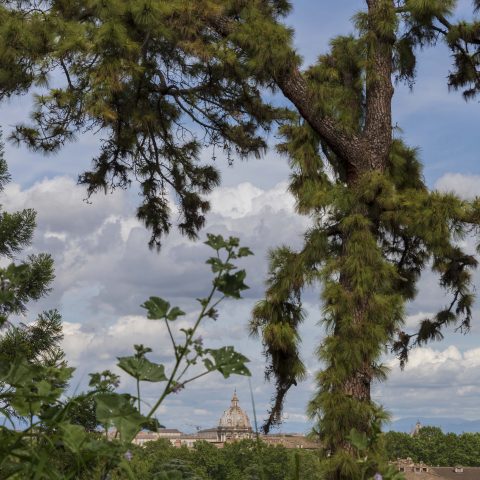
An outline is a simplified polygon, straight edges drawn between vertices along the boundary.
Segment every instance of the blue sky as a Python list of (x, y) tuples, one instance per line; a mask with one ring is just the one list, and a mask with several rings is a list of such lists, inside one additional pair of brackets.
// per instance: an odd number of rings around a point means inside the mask
[[(147, 249), (148, 234), (133, 216), (138, 197), (134, 192), (117, 192), (112, 195), (94, 197), (92, 206), (83, 202), (86, 193), (75, 184), (77, 175), (88, 167), (99, 140), (89, 134), (54, 156), (46, 157), (7, 145), (7, 156), (14, 181), (1, 201), (9, 209), (32, 207), (38, 209), (38, 228), (31, 251), (49, 251), (55, 256), (57, 276), (52, 294), (33, 308), (32, 313), (44, 308), (60, 308), (65, 321), (65, 350), (77, 372), (72, 386), (83, 389), (89, 372), (113, 367), (116, 356), (128, 354), (133, 343), (143, 343), (153, 348), (154, 357), (169, 364), (171, 356), (165, 331), (144, 319), (140, 305), (149, 295), (160, 295), (191, 313), (196, 308), (191, 299), (202, 294), (208, 286), (208, 270), (203, 263), (207, 250), (201, 243), (193, 244), (173, 232), (159, 255)], [(263, 360), (259, 342), (248, 337), (247, 326), (252, 306), (262, 296), (267, 249), (283, 243), (298, 245), (309, 220), (295, 215), (292, 200), (285, 190), (289, 173), (287, 162), (272, 149), (261, 160), (237, 161), (231, 168), (221, 157), (216, 162), (222, 173), (222, 186), (211, 196), (213, 207), (205, 231), (239, 236), (255, 253), (255, 257), (245, 261), (250, 288), (243, 301), (224, 303), (219, 321), (206, 326), (202, 334), (212, 346), (231, 344), (251, 358), (254, 393), (260, 418), (265, 414), (273, 388), (263, 382)], [(451, 63), (449, 52), (442, 44), (419, 53), (418, 78), (412, 91), (406, 86), (397, 84), (394, 100), (394, 118), (408, 144), (419, 147), (429, 187), (457, 191), (468, 198), (480, 194), (480, 164), (477, 144), (480, 107), (477, 101), (465, 102), (459, 92), (448, 92), (446, 79)], [(472, 420), (480, 418), (478, 395), (480, 391), (480, 329), (477, 303), (472, 331), (467, 337), (448, 332), (445, 341), (414, 352), (409, 367), (402, 373), (391, 358), (392, 373), (388, 383), (375, 388), (375, 395), (395, 417), (459, 417)], [(241, 404), (251, 413), (247, 380), (243, 378), (224, 379), (213, 375), (169, 399), (161, 410), (160, 421), (168, 426), (191, 430), (193, 425), (214, 426), (237, 386)], [(307, 65), (326, 49), (332, 35), (352, 33), (351, 18), (364, 2), (357, 0), (327, 1), (297, 0), (287, 23), (296, 29), (295, 43)], [(304, 409), (313, 388), (312, 380), (318, 365), (313, 353), (322, 338), (322, 330), (316, 325), (320, 315), (317, 290), (306, 295), (306, 305), (309, 315), (303, 328), (305, 360), (309, 371), (309, 378), (291, 393), (286, 405), (285, 431), (308, 430)], [(423, 276), (417, 300), (407, 307), (410, 323), (442, 306), (444, 300), (431, 274)], [(14, 98), (2, 107), (2, 126), (6, 135), (13, 124), (25, 119), (31, 100)], [(469, 11), (470, 2), (460, 1), (458, 13), (463, 16)], [(156, 396), (155, 386), (147, 390), (148, 400)], [(125, 382), (121, 387), (127, 390), (133, 386)]]

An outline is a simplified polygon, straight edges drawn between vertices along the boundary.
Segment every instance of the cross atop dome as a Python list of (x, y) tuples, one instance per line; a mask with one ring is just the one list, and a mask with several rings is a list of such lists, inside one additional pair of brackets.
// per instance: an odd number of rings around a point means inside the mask
[(235, 388), (233, 396), (231, 400), (231, 406), (234, 407), (238, 407), (239, 405), (239, 400), (236, 392), (236, 388)]

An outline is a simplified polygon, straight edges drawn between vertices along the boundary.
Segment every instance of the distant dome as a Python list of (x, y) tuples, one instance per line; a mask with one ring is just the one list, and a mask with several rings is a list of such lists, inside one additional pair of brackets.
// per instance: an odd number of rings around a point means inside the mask
[(246, 429), (251, 430), (251, 426), (250, 421), (247, 414), (239, 407), (239, 401), (235, 390), (233, 397), (232, 396), (231, 403), (230, 408), (225, 411), (220, 419), (219, 424), (219, 428), (232, 430), (239, 429)]

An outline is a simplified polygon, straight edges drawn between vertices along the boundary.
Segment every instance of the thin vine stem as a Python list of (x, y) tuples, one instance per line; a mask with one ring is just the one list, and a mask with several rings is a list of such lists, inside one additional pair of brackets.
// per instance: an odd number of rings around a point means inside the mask
[[(211, 290), (207, 298), (203, 303), (202, 308), (192, 329), (186, 337), (184, 347), (180, 353), (181, 354), (176, 355), (176, 363), (169, 378), (162, 394), (153, 406), (147, 415), (146, 419), (150, 419), (159, 407), (165, 398), (170, 393), (171, 385), (175, 381), (175, 377), (186, 354), (187, 348), (196, 332), (202, 320), (206, 315), (206, 312), (211, 310), (215, 306), (224, 298), (224, 296), (211, 307), (210, 304), (217, 290), (216, 282), (224, 272), (224, 269), (221, 269), (216, 276)], [(227, 263), (231, 260), (232, 256), (230, 251), (225, 262)], [(209, 372), (205, 372), (200, 376), (202, 376)], [(217, 253), (217, 257), (219, 257), (218, 252)], [(183, 371), (181, 375), (185, 373)]]
[(141, 413), (141, 404), (140, 387), (140, 381), (138, 377), (136, 378), (137, 394), (138, 408), (140, 415)]

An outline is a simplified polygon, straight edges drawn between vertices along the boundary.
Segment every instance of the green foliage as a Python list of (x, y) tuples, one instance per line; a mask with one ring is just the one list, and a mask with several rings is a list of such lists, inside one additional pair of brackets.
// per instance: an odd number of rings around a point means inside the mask
[[(266, 428), (278, 421), (285, 392), (303, 376), (297, 329), (302, 319), (301, 290), (315, 281), (322, 285), (323, 323), (329, 335), (318, 349), (319, 358), (325, 367), (318, 377), (319, 388), (309, 407), (310, 414), (321, 419), (319, 435), (331, 449), (354, 428), (371, 438), (376, 420), (382, 415), (368, 397), (362, 397), (364, 381), (384, 380), (387, 370), (378, 362), (388, 343), (404, 365), (407, 360), (410, 347), (441, 338), (441, 329), (449, 324), (468, 330), (471, 318), (472, 298), (471, 271), (477, 266), (477, 260), (460, 249), (457, 242), (475, 224), (471, 217), (472, 205), (450, 194), (428, 192), (422, 181), (418, 160), (414, 151), (397, 140), (392, 145), (389, 169), (383, 174), (376, 172), (364, 175), (353, 188), (345, 187), (341, 168), (329, 179), (323, 173), (324, 164), (330, 163), (330, 168), (336, 168), (336, 163), (321, 151), (321, 146), (313, 133), (306, 134), (307, 125), (293, 126), (283, 129), (287, 142), (281, 149), (289, 153), (294, 172), (290, 189), (296, 196), (300, 211), (314, 217), (314, 225), (305, 235), (304, 247), (296, 252), (282, 246), (271, 254), (270, 275), (266, 298), (255, 307), (252, 329), (261, 334), (270, 363), (266, 374), (274, 374), (277, 382), (277, 396)], [(438, 273), (440, 286), (453, 294), (450, 302), (433, 318), (422, 322), (417, 333), (403, 332), (403, 303), (415, 297), (417, 279), (430, 260), (434, 272)], [(308, 149), (304, 142), (308, 137), (310, 142)]]
[[(31, 300), (38, 300), (49, 292), (49, 285), (53, 279), (53, 261), (50, 255), (45, 254), (31, 255), (19, 263), (8, 263), (0, 269), (0, 326), (4, 325), (11, 315), (26, 313), (26, 303)], [(0, 217), (0, 254), (6, 261), (11, 260), (26, 247), (30, 244), (35, 226), (35, 212), (31, 209), (25, 209), (19, 212), (10, 213), (2, 211)], [(6, 162), (3, 156), (3, 147), (0, 134), (0, 193), (4, 191), (5, 186), (10, 180)]]
[[(19, 357), (10, 362), (8, 358), (2, 362), (0, 380), (3, 384), (8, 386), (3, 393), (2, 397), (3, 402), (8, 402), (18, 416), (25, 417), (31, 417), (35, 415), (39, 415), (58, 399), (63, 392), (64, 386), (71, 376), (73, 369), (65, 366), (59, 367), (55, 367), (29, 363), (24, 359)], [(4, 414), (8, 412), (3, 411)]]
[[(117, 392), (119, 377), (108, 370), (90, 375), (90, 391), (68, 399), (64, 395), (74, 369), (67, 366), (58, 343), (63, 339), (60, 315), (54, 311), (41, 314), (35, 324), (8, 328), (0, 340), (0, 412), (11, 425), (0, 426), (0, 477), (7, 479), (104, 479), (114, 470), (129, 479), (136, 478), (125, 454), (136, 434), (143, 428), (156, 430), (160, 426), (154, 415), (166, 397), (172, 393), (177, 392), (196, 379), (217, 370), (226, 378), (233, 374), (250, 375), (245, 365), (248, 359), (230, 347), (215, 349), (204, 348), (202, 337), (196, 337), (196, 331), (203, 320), (217, 317), (211, 311), (228, 295), (238, 299), (245, 286), (241, 283), (231, 285), (228, 294), (217, 286), (224, 275), (237, 269), (232, 260), (251, 254), (248, 248), (240, 247), (238, 239), (232, 238), (224, 240), (218, 235), (215, 254), (220, 263), (216, 269), (211, 291), (205, 299), (199, 299), (201, 309), (193, 326), (178, 330), (185, 337), (183, 342), (176, 339), (170, 325), (185, 312), (158, 297), (151, 297), (144, 305), (151, 321), (163, 320), (170, 335), (175, 363), (168, 375), (164, 366), (153, 362), (145, 357), (152, 349), (143, 345), (134, 345), (135, 355), (118, 358), (118, 366), (137, 381), (137, 396)], [(141, 412), (140, 382), (164, 382), (164, 387), (155, 404), (145, 416)], [(189, 467), (174, 461), (154, 473), (151, 478), (200, 479)], [(197, 364), (205, 366), (204, 370), (188, 378), (182, 378)], [(17, 420), (28, 425), (23, 429), (15, 429)], [(240, 270), (243, 279), (246, 273)], [(215, 298), (218, 291), (221, 298)]]
[(422, 427), (417, 435), (412, 436), (408, 434), (392, 431), (385, 433), (384, 438), (385, 449), (390, 460), (411, 458), (415, 462), (423, 462), (429, 465), (440, 466), (448, 466), (457, 465), (477, 467), (480, 466), (480, 459), (478, 453), (480, 446), (480, 434), (476, 433), (463, 433), (458, 435), (453, 433), (444, 434), (440, 428), (434, 427)]
[(156, 474), (152, 478), (155, 480), (202, 480), (201, 477), (197, 476), (193, 471), (192, 467), (184, 463), (182, 460), (173, 460), (164, 464), (162, 467), (162, 471)]
[[(303, 102), (298, 99), (298, 116), (294, 116), (279, 129), (284, 139), (278, 150), (288, 156), (292, 170), (290, 189), (296, 200), (298, 212), (310, 216), (314, 225), (305, 233), (303, 246), (296, 252), (284, 245), (272, 251), (265, 299), (255, 306), (251, 325), (253, 333), (261, 335), (267, 360), (266, 375), (276, 380), (276, 395), (264, 430), (279, 422), (286, 392), (304, 376), (298, 329), (303, 319), (301, 296), (303, 290), (313, 284), (320, 284), (323, 309), (321, 321), (328, 335), (318, 348), (318, 358), (324, 369), (317, 376), (318, 388), (309, 405), (309, 414), (320, 422), (316, 431), (332, 455), (329, 476), (333, 478), (361, 478), (386, 469), (380, 451), (380, 426), (387, 416), (370, 398), (370, 384), (387, 378), (388, 369), (379, 362), (387, 345), (404, 366), (411, 347), (442, 338), (442, 330), (449, 325), (468, 332), (472, 315), (473, 296), (472, 275), (478, 259), (462, 250), (459, 241), (478, 227), (475, 203), (462, 200), (455, 195), (429, 191), (423, 180), (418, 152), (399, 139), (388, 138), (385, 163), (365, 165), (335, 144), (346, 136), (353, 143), (358, 137), (378, 147), (369, 135), (369, 110), (368, 93), (378, 87), (383, 77), (388, 84), (390, 72), (407, 81), (414, 81), (416, 48), (435, 41), (438, 33), (434, 26), (452, 11), (455, 2), (406, 1), (394, 10), (391, 2), (369, 2), (370, 10), (357, 16), (358, 35), (334, 39), (328, 52), (304, 73), (291, 73), (297, 83), (303, 78)], [(420, 273), (430, 266), (439, 277), (439, 284), (451, 297), (435, 316), (420, 323), (416, 332), (404, 331), (404, 304), (415, 298)], [(368, 457), (372, 462), (363, 473), (351, 451), (358, 438), (351, 437), (352, 430), (368, 442)], [(393, 59), (387, 74), (377, 62), (391, 48)], [(283, 77), (273, 72), (273, 80), (286, 89)], [(333, 123), (337, 129), (333, 140), (327, 132)], [(314, 118), (325, 118), (326, 125), (318, 128)], [(391, 127), (390, 123), (379, 127), (378, 135)], [(296, 93), (289, 91), (290, 101), (297, 102)], [(312, 117), (307, 110), (314, 101)], [(284, 49), (289, 50), (289, 42), (284, 41)]]
[(62, 319), (58, 311), (54, 310), (40, 313), (35, 322), (28, 324), (22, 324), (5, 329), (0, 338), (0, 350), (5, 357), (10, 358), (17, 356), (21, 357), (30, 363), (39, 363), (44, 365), (53, 366), (61, 364), (64, 359), (64, 354), (60, 347), (60, 343), (63, 339), (62, 324)]
[(164, 300), (158, 297), (150, 297), (148, 301), (145, 302), (141, 307), (147, 309), (148, 315), (147, 313), (147, 318), (154, 320), (166, 318), (167, 314), (170, 304)]
[(204, 351), (212, 357), (213, 361), (209, 358), (204, 358), (204, 364), (209, 371), (214, 370), (219, 371), (226, 379), (232, 374), (251, 375), (249, 370), (244, 364), (249, 361), (246, 357), (234, 350), (234, 347), (229, 346), (227, 347), (223, 347), (219, 349), (207, 349)]
[[(146, 359), (145, 354), (146, 352), (138, 348), (143, 346), (134, 345), (137, 352), (134, 356), (124, 357), (119, 357), (117, 366), (134, 378), (140, 381), (157, 382), (166, 381), (165, 370), (163, 365), (156, 364)], [(151, 351), (151, 349), (146, 349), (144, 350)]]
[[(270, 446), (261, 441), (246, 440), (225, 444), (224, 448), (220, 449), (206, 442), (197, 442), (193, 449), (173, 447), (167, 440), (159, 440), (146, 443), (144, 447), (132, 451), (133, 455), (130, 464), (133, 473), (139, 478), (177, 479), (192, 478), (203, 480), (296, 480), (300, 479), (323, 480), (322, 463), (317, 452), (298, 449), (294, 450), (289, 450), (281, 446)], [(127, 479), (126, 475), (116, 471), (113, 475), (114, 480)]]
[[(137, 352), (133, 357), (119, 357), (119, 366), (136, 379), (138, 407), (140, 412), (140, 381), (167, 381), (163, 392), (146, 417), (150, 419), (168, 393), (180, 391), (190, 382), (213, 371), (219, 371), (226, 379), (232, 374), (251, 375), (245, 364), (249, 360), (234, 350), (232, 346), (215, 349), (204, 348), (202, 337), (196, 337), (196, 332), (201, 322), (209, 318), (215, 320), (219, 316), (216, 308), (226, 297), (241, 298), (241, 292), (248, 287), (242, 282), (246, 275), (244, 270), (239, 270), (231, 261), (253, 254), (247, 247), (241, 247), (237, 238), (232, 237), (225, 239), (220, 235), (208, 234), (206, 244), (215, 251), (215, 255), (205, 262), (211, 266), (214, 277), (211, 290), (207, 297), (197, 299), (201, 308), (200, 312), (191, 328), (181, 328), (177, 331), (184, 335), (183, 343), (178, 340), (172, 327), (174, 320), (186, 314), (178, 307), (170, 307), (170, 303), (158, 297), (152, 297), (142, 305), (147, 311), (147, 317), (154, 321), (163, 320), (170, 337), (176, 362), (171, 372), (165, 375), (164, 367), (150, 362), (144, 355), (152, 350), (141, 345), (134, 346)], [(183, 378), (187, 371), (202, 363), (206, 369), (187, 379)]]
[(431, 22), (435, 17), (442, 16), (448, 16), (452, 14), (457, 2), (453, 0), (405, 0), (405, 8), (412, 16), (416, 21), (424, 23)]
[[(80, 182), (85, 185), (89, 194), (116, 188), (127, 188), (132, 181), (139, 181), (142, 198), (136, 214), (152, 233), (150, 247), (159, 247), (162, 236), (170, 231), (175, 209), (179, 214), (178, 229), (192, 239), (204, 224), (210, 205), (205, 197), (220, 181), (218, 170), (212, 165), (201, 161), (200, 149), (204, 146), (211, 147), (213, 159), (217, 148), (225, 151), (231, 162), (234, 156), (259, 155), (267, 147), (261, 133), (284, 113), (262, 101), (258, 83), (250, 79), (243, 64), (228, 43), (219, 42), (217, 36), (209, 27), (211, 21), (229, 7), (228, 3), (209, 0), (159, 2), (139, 0), (116, 0), (106, 4), (100, 0), (93, 0), (87, 3), (51, 0), (39, 4), (29, 1), (0, 3), (2, 17), (1, 42), (0, 59), (0, 80), (8, 92), (25, 90), (36, 80), (43, 82), (45, 89), (37, 96), (31, 124), (19, 124), (11, 137), (35, 150), (54, 152), (86, 130), (96, 130), (102, 139), (100, 151), (93, 160), (92, 169), (80, 175)], [(286, 10), (278, 4), (275, 11)]]
[(143, 304), (142, 307), (148, 310), (147, 318), (155, 320), (161, 319), (165, 319), (172, 321), (176, 320), (179, 316), (183, 316), (186, 314), (178, 307), (172, 307), (169, 312), (170, 304), (164, 300), (158, 297), (150, 297), (150, 299)]
[(89, 386), (96, 392), (110, 392), (116, 389), (119, 385), (120, 381), (120, 377), (108, 370), (104, 370), (106, 371), (93, 373), (89, 374), (90, 378)]
[[(479, 202), (466, 202), (453, 195), (427, 190), (416, 151), (392, 136), (391, 107), (391, 75), (414, 85), (417, 49), (444, 39), (453, 53), (454, 65), (448, 83), (470, 99), (480, 91), (479, 21), (451, 23), (450, 17), (456, 4), (454, 0), (367, 1), (367, 11), (356, 15), (356, 34), (333, 39), (329, 50), (308, 70), (300, 72), (301, 59), (293, 47), (293, 31), (282, 22), (291, 5), (285, 0), (143, 2), (139, 0), (73, 2), (61, 0), (41, 2), (0, 2), (0, 81), (4, 95), (26, 90), (35, 82), (44, 82), (46, 91), (37, 97), (31, 125), (18, 125), (11, 138), (50, 153), (86, 129), (102, 132), (102, 145), (91, 170), (79, 176), (89, 194), (118, 187), (127, 188), (134, 177), (140, 183), (142, 200), (136, 214), (152, 232), (150, 245), (159, 247), (161, 237), (171, 229), (171, 204), (167, 196), (173, 192), (180, 215), (179, 228), (184, 235), (195, 237), (210, 206), (204, 196), (220, 182), (217, 169), (200, 161), (200, 147), (224, 148), (230, 161), (234, 151), (241, 156), (261, 153), (267, 145), (261, 134), (276, 120), (281, 120), (280, 133), (284, 139), (278, 150), (288, 156), (292, 168), (291, 187), (299, 212), (310, 216), (314, 222), (298, 252), (284, 246), (272, 252), (266, 297), (255, 308), (251, 330), (261, 336), (269, 363), (266, 374), (276, 380), (276, 398), (265, 428), (279, 422), (285, 393), (305, 375), (298, 330), (303, 318), (301, 294), (305, 287), (320, 283), (323, 308), (321, 322), (328, 335), (317, 350), (324, 369), (318, 375), (318, 389), (309, 406), (310, 415), (320, 420), (317, 431), (332, 454), (332, 478), (348, 478), (365, 473), (352, 453), (360, 435), (368, 440), (368, 459), (378, 461), (379, 426), (387, 415), (370, 399), (370, 383), (386, 379), (387, 369), (379, 362), (387, 344), (404, 366), (411, 347), (442, 338), (444, 326), (469, 330), (473, 303), (472, 272), (477, 266), (476, 258), (462, 250), (460, 240), (479, 227)], [(246, 273), (236, 270), (231, 260), (251, 253), (233, 240), (211, 235), (207, 242), (218, 254), (208, 261), (215, 276), (211, 294), (199, 300), (201, 311), (193, 327), (180, 330), (183, 340), (177, 340), (174, 321), (184, 312), (156, 296), (144, 303), (150, 319), (164, 322), (171, 338), (176, 364), (170, 375), (145, 357), (146, 349), (118, 360), (122, 368), (137, 379), (138, 416), (140, 409), (140, 381), (163, 380), (166, 388), (146, 418), (150, 418), (166, 396), (216, 368), (227, 377), (232, 372), (248, 373), (241, 355), (203, 348), (202, 340), (194, 336), (200, 321), (218, 316), (213, 296), (240, 298)], [(40, 298), (51, 278), (51, 260), (45, 256), (2, 270), (2, 324), (13, 313), (24, 312), (26, 300)], [(404, 331), (404, 304), (415, 298), (419, 274), (430, 266), (439, 278), (439, 284), (451, 297), (434, 317), (423, 319), (416, 332)], [(4, 242), (4, 254), (10, 255), (29, 242), (34, 217), (27, 213), (2, 217), (10, 239)], [(261, 99), (262, 88), (279, 88), (298, 110), (274, 109)], [(64, 74), (64, 83), (48, 85), (46, 73)], [(207, 369), (185, 381), (185, 371), (200, 364)], [(5, 169), (0, 170), (0, 182), (8, 180)]]
[(104, 426), (105, 430), (109, 430), (111, 427), (115, 427), (120, 436), (120, 440), (126, 441), (130, 441), (140, 429), (147, 419), (140, 414), (133, 405), (133, 400), (131, 396), (127, 394), (122, 395), (114, 393), (103, 393), (95, 396), (96, 408), (96, 415), (99, 422)]
[[(405, 28), (397, 43), (397, 64), (400, 79), (413, 81), (415, 74), (415, 47), (435, 43), (441, 38), (451, 50), (454, 61), (453, 68), (448, 77), (448, 83), (450, 87), (456, 90), (462, 89), (465, 100), (475, 98), (480, 90), (480, 70), (479, 51), (480, 23), (475, 17), (470, 21), (463, 20), (455, 22), (450, 19), (457, 4), (456, 0), (405, 0), (401, 9), (402, 16), (405, 23)], [(478, 12), (478, 2), (474, 1), (474, 7)]]
[(326, 472), (332, 474), (340, 472), (343, 477), (355, 480), (360, 480), (375, 479), (375, 474), (380, 474), (382, 479), (389, 480), (404, 480), (404, 476), (392, 465), (388, 465), (383, 462), (383, 452), (379, 450), (377, 445), (380, 438), (380, 431), (378, 427), (373, 436), (368, 437), (366, 433), (352, 429), (347, 437), (347, 439), (354, 453), (354, 458), (346, 452), (338, 452), (330, 458), (326, 459)]
[[(45, 75), (49, 68), (48, 62), (45, 62), (45, 57), (50, 50), (55, 37), (52, 20), (37, 10), (32, 10), (29, 15), (25, 15), (13, 6), (12, 2), (4, 1), (0, 3), (0, 38), (2, 39), (0, 49), (0, 99), (27, 91), (33, 85), (42, 85), (45, 80)], [(19, 2), (17, 6), (24, 5), (28, 2)]]
[(7, 419), (24, 417), (28, 423), (27, 427), (22, 429), (10, 429), (5, 425), (0, 428), (1, 447), (0, 454), (0, 477), (7, 479), (34, 478), (49, 479), (78, 478), (77, 474), (90, 470), (93, 465), (107, 462), (116, 465), (119, 454), (117, 447), (87, 434), (83, 428), (68, 421), (69, 402), (63, 403), (62, 397), (73, 369), (63, 366), (45, 366), (38, 363), (28, 363), (21, 355), (16, 358), (2, 355), (0, 380), (4, 386), (0, 396), (2, 404), (8, 404), (8, 410), (2, 408), (2, 413)]

